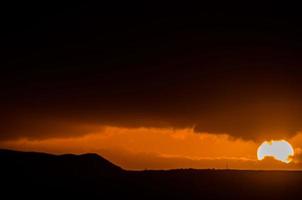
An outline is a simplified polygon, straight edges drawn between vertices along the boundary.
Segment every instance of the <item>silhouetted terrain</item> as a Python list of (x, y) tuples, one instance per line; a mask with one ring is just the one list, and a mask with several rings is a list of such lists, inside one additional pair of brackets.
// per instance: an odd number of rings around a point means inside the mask
[(64, 155), (58, 156), (41, 153), (31, 153), (6, 150), (0, 150), (0, 167), (1, 189), (1, 196), (7, 195), (11, 199), (14, 197), (25, 197), (42, 199), (49, 198), (60, 198), (64, 197), (69, 198), (81, 197), (85, 199), (90, 199), (94, 198), (103, 199), (111, 199), (115, 198), (128, 199), (220, 199), (299, 199), (302, 193), (301, 189), (302, 181), (302, 172), (286, 171), (251, 171), (229, 170), (203, 170), (185, 169), (162, 171), (127, 171), (122, 169), (103, 158), (95, 154), (71, 155)]

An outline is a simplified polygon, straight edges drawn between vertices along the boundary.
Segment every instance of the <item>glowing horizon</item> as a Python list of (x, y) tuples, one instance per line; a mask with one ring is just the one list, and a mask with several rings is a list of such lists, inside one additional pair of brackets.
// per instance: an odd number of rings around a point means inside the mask
[[(294, 160), (288, 163), (279, 161), (275, 159), (264, 159), (269, 157), (266, 153), (260, 162), (257, 156), (258, 144), (258, 140), (245, 140), (238, 138), (234, 138), (227, 134), (216, 134), (206, 133), (196, 134), (193, 129), (141, 128), (133, 128), (109, 127), (97, 128), (97, 131), (81, 136), (60, 138), (58, 137), (37, 139), (33, 138), (23, 138), (0, 142), (1, 148), (30, 151), (40, 151), (58, 154), (73, 153), (77, 154), (88, 153), (97, 153), (118, 165), (126, 169), (160, 169), (183, 168), (214, 168), (221, 169), (226, 168), (226, 162), (229, 168), (236, 169), (301, 169), (301, 162), (299, 158), (301, 154), (302, 133), (297, 134), (296, 137), (286, 138), (293, 148), (294, 155), (289, 158)], [(286, 160), (288, 158), (285, 150), (286, 155), (282, 155), (280, 159)]]

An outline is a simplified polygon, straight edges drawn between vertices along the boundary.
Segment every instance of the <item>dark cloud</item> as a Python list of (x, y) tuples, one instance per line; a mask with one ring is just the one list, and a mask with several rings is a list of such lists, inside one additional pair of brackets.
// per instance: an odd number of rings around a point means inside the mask
[(50, 9), (32, 16), (27, 15), (12, 28), (10, 24), (18, 22), (15, 18), (11, 18), (11, 23), (6, 23), (5, 39), (2, 46), (1, 98), (0, 103), (1, 114), (0, 139), (23, 136), (39, 137), (49, 137), (63, 135), (82, 134), (91, 130), (79, 131), (74, 124), (89, 124), (93, 127), (107, 125), (134, 127), (172, 127), (176, 128), (195, 127), (196, 132), (228, 133), (232, 136), (253, 139), (260, 137), (277, 137), (294, 134), (302, 128), (301, 118), (302, 108), (301, 99), (302, 80), (300, 28), (297, 16), (288, 15), (287, 18), (271, 13), (255, 15), (251, 12), (241, 13), (214, 12), (206, 11), (164, 14), (153, 14), (149, 12), (131, 14), (125, 12), (101, 12), (98, 7), (86, 6), (76, 6), (72, 8), (63, 8), (55, 12)]

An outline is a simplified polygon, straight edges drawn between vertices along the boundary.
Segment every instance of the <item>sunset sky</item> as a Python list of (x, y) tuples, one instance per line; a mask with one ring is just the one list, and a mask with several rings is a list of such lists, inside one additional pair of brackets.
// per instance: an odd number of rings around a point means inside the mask
[[(164, 10), (156, 13), (149, 10), (124, 10), (114, 9), (109, 5), (97, 6), (73, 4), (60, 7), (42, 5), (39, 11), (26, 4), (28, 9), (22, 9), (22, 4), (4, 13), (1, 49), (1, 58), (0, 101), (0, 148), (56, 153), (58, 154), (95, 152), (126, 169), (216, 168), (257, 169), (302, 169), (302, 87), (301, 26), (297, 26), (297, 20), (294, 13), (284, 16), (277, 12), (266, 10), (262, 12), (222, 10), (203, 8), (181, 12)], [(257, 149), (262, 142), (282, 139), (288, 141), (292, 146), (295, 152), (292, 162), (288, 164), (269, 158), (257, 161)]]

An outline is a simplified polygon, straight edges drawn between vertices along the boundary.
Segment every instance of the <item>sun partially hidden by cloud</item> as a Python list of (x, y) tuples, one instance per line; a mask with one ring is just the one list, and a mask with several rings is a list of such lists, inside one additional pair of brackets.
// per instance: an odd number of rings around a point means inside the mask
[(258, 160), (262, 160), (267, 157), (272, 157), (277, 160), (286, 163), (290, 163), (292, 160), (293, 155), (294, 157), (294, 150), (290, 143), (284, 140), (272, 140), (270, 141), (266, 141), (262, 143), (259, 147), (257, 151), (257, 156)]

